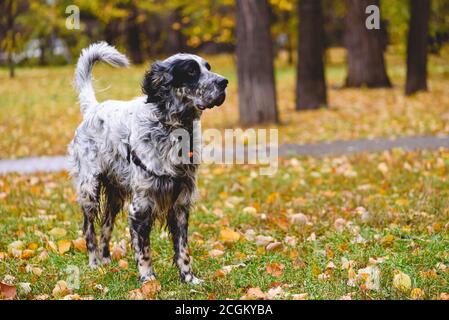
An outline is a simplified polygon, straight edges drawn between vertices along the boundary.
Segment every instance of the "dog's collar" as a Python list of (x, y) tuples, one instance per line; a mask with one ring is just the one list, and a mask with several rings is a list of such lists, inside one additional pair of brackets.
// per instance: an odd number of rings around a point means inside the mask
[[(129, 163), (133, 162), (133, 163), (144, 171), (151, 175), (161, 178), (168, 178), (173, 176), (165, 175), (159, 175), (157, 174), (153, 171), (148, 169), (144, 163), (142, 161), (137, 155), (135, 151), (131, 149), (131, 148), (128, 144), (127, 147), (127, 160)], [(189, 157), (192, 161), (193, 159), (193, 153), (191, 150), (189, 153)]]

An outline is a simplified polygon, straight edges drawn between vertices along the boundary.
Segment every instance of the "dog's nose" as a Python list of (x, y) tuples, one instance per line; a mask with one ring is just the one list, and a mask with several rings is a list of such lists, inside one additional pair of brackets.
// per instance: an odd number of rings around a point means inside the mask
[(217, 80), (217, 84), (220, 89), (225, 89), (227, 86), (229, 82), (226, 78), (221, 78)]

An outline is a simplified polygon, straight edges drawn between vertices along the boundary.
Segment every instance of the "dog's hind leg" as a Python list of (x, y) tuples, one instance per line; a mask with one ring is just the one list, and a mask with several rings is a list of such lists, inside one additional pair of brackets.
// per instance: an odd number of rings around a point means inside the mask
[(97, 249), (97, 242), (94, 225), (99, 211), (99, 183), (98, 179), (94, 178), (88, 181), (84, 181), (80, 184), (79, 191), (79, 202), (84, 216), (83, 231), (86, 239), (86, 243), (88, 251), (89, 257), (89, 265), (93, 268), (98, 267)]
[(133, 245), (135, 252), (135, 258), (140, 276), (140, 281), (143, 282), (156, 279), (152, 266), (152, 262), (150, 248), (150, 241), (149, 236), (154, 221), (154, 217), (152, 211), (152, 203), (146, 194), (139, 195), (135, 194), (129, 207), (129, 221), (132, 245)]
[(185, 205), (175, 205), (170, 211), (168, 215), (168, 226), (172, 236), (174, 249), (175, 253), (174, 258), (174, 262), (177, 266), (179, 270), (181, 281), (194, 284), (200, 284), (204, 281), (196, 277), (193, 273), (191, 265), (191, 261), (188, 250), (187, 242), (189, 206)]
[(104, 216), (102, 222), (102, 228), (100, 242), (100, 251), (101, 259), (103, 264), (107, 264), (111, 262), (111, 259), (109, 245), (114, 225), (115, 219), (117, 215), (123, 207), (124, 201), (124, 196), (119, 189), (108, 183), (105, 183), (106, 201)]

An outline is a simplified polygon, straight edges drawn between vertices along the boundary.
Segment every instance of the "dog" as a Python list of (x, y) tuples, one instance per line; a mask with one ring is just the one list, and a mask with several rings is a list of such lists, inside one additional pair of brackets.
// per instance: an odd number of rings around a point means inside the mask
[[(174, 133), (181, 128), (193, 136), (193, 122), (199, 120), (203, 111), (224, 104), (228, 79), (211, 71), (210, 65), (202, 58), (196, 55), (180, 53), (161, 61), (154, 62), (145, 74), (141, 86), (144, 95), (130, 101), (112, 100), (97, 102), (92, 84), (92, 70), (95, 62), (102, 61), (116, 67), (125, 67), (129, 65), (128, 58), (103, 41), (91, 45), (82, 51), (75, 70), (75, 86), (79, 94), (79, 102), (83, 118), (69, 146), (70, 173), (74, 181), (80, 207), (84, 217), (83, 228), (89, 256), (89, 265), (94, 268), (103, 263), (109, 263), (111, 259), (109, 245), (115, 219), (127, 201), (130, 234), (141, 282), (155, 279), (151, 258), (149, 236), (154, 222), (159, 219), (167, 226), (173, 242), (174, 252), (174, 263), (178, 267), (181, 281), (198, 285), (203, 281), (194, 275), (188, 250), (188, 228), (189, 212), (195, 197), (197, 164), (192, 161), (192, 153), (198, 151), (190, 146), (187, 161), (179, 161), (186, 158), (186, 154), (180, 154), (184, 146)], [(95, 220), (101, 220), (101, 235), (98, 247), (95, 229)]]

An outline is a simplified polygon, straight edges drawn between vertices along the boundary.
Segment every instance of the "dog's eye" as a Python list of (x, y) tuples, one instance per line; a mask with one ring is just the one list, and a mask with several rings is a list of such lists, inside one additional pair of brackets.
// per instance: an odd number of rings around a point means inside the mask
[(189, 68), (187, 72), (188, 75), (193, 77), (196, 76), (197, 72), (197, 69), (193, 66)]
[(208, 71), (212, 70), (211, 69), (211, 68), (210, 64), (206, 62), (205, 66)]

